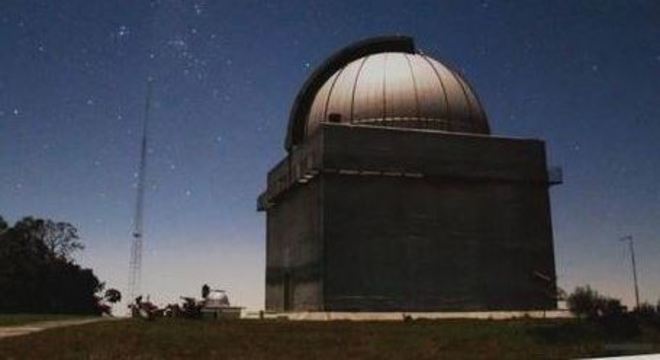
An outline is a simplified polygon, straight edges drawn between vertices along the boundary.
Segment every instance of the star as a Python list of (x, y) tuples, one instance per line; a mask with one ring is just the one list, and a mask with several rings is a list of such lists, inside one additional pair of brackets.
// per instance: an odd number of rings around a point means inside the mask
[(201, 5), (197, 3), (194, 4), (194, 9), (197, 16), (201, 15), (203, 13), (203, 9)]
[(130, 33), (130, 32), (127, 26), (123, 25), (122, 24), (119, 28), (119, 29), (117, 32), (118, 37), (124, 37), (129, 35)]

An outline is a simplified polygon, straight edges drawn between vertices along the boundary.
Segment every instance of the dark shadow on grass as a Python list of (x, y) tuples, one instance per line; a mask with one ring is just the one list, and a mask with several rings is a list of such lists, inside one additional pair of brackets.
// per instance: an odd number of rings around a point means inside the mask
[(530, 326), (527, 331), (534, 339), (542, 343), (554, 345), (562, 345), (583, 343), (586, 339), (594, 341), (598, 339), (601, 334), (593, 324), (576, 320), (574, 321), (563, 321), (555, 323), (542, 323)]
[(539, 324), (532, 326), (528, 329), (528, 333), (534, 338), (542, 343), (557, 345), (578, 344), (586, 342), (597, 342), (602, 343), (611, 342), (632, 341), (640, 337), (641, 333), (640, 327), (638, 321), (634, 318), (630, 316), (614, 316), (605, 318), (584, 320), (574, 319), (553, 323)]

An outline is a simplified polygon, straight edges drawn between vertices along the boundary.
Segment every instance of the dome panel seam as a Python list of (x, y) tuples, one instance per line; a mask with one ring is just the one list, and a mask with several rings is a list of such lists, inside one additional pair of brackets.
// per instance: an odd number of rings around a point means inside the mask
[(354, 111), (355, 97), (357, 85), (359, 80), (362, 69), (367, 60), (369, 59), (370, 55), (367, 55), (363, 60), (360, 65), (357, 72), (353, 85), (352, 90), (351, 102), (350, 113), (350, 117), (349, 121), (353, 123), (354, 115)]
[(337, 73), (336, 77), (334, 78), (330, 88), (326, 99), (325, 106), (322, 119), (321, 118), (320, 122), (325, 122), (327, 118), (328, 114), (328, 110), (329, 104), (335, 85), (339, 78), (343, 73), (343, 72), (346, 68), (347, 67), (342, 67)]
[(410, 74), (413, 84), (415, 99), (416, 109), (415, 113), (417, 118), (421, 118), (421, 112), (419, 100), (417, 84), (413, 68), (408, 54), (403, 54), (407, 62), (410, 72)]
[[(448, 98), (447, 90), (441, 76), (440, 75), (438, 71), (429, 59), (428, 57), (424, 56), (421, 57), (428, 63), (432, 70), (435, 74), (438, 81), (439, 82), (443, 92), (446, 107), (447, 117), (450, 120), (452, 119), (452, 114), (450, 104)], [(448, 129), (446, 130), (451, 130), (449, 127), (451, 127), (451, 120), (449, 123)]]

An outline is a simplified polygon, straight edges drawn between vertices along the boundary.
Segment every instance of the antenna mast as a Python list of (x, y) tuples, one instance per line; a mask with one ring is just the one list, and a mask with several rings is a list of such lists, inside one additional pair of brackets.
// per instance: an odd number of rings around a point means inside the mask
[(148, 77), (147, 84), (147, 90), (144, 114), (138, 176), (135, 212), (129, 268), (129, 284), (128, 284), (130, 299), (132, 300), (140, 293), (141, 279), (142, 248), (143, 246), (143, 219), (144, 205), (145, 177), (147, 154), (148, 125), (151, 102), (152, 90), (152, 79)]

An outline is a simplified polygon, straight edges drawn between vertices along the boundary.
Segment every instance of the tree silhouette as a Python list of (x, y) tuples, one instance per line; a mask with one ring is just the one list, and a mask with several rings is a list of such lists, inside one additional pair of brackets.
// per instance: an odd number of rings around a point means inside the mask
[(10, 226), (0, 217), (0, 312), (65, 313), (99, 313), (99, 302), (95, 294), (103, 289), (103, 285), (93, 273), (91, 269), (84, 269), (73, 262), (72, 252), (84, 248), (78, 239), (77, 230), (71, 224), (27, 217)]
[(31, 217), (27, 217), (20, 221), (16, 226), (21, 226), (29, 230), (32, 236), (36, 238), (41, 239), (52, 255), (70, 261), (72, 260), (72, 254), (76, 251), (84, 249), (84, 245), (79, 240), (77, 229), (69, 223), (63, 222), (55, 222), (51, 220), (35, 219)]
[(8, 227), (8, 225), (2, 216), (0, 216), (0, 234), (2, 234)]
[(119, 290), (113, 288), (105, 290), (104, 299), (110, 303), (117, 303), (117, 302), (121, 301), (122, 296)]

